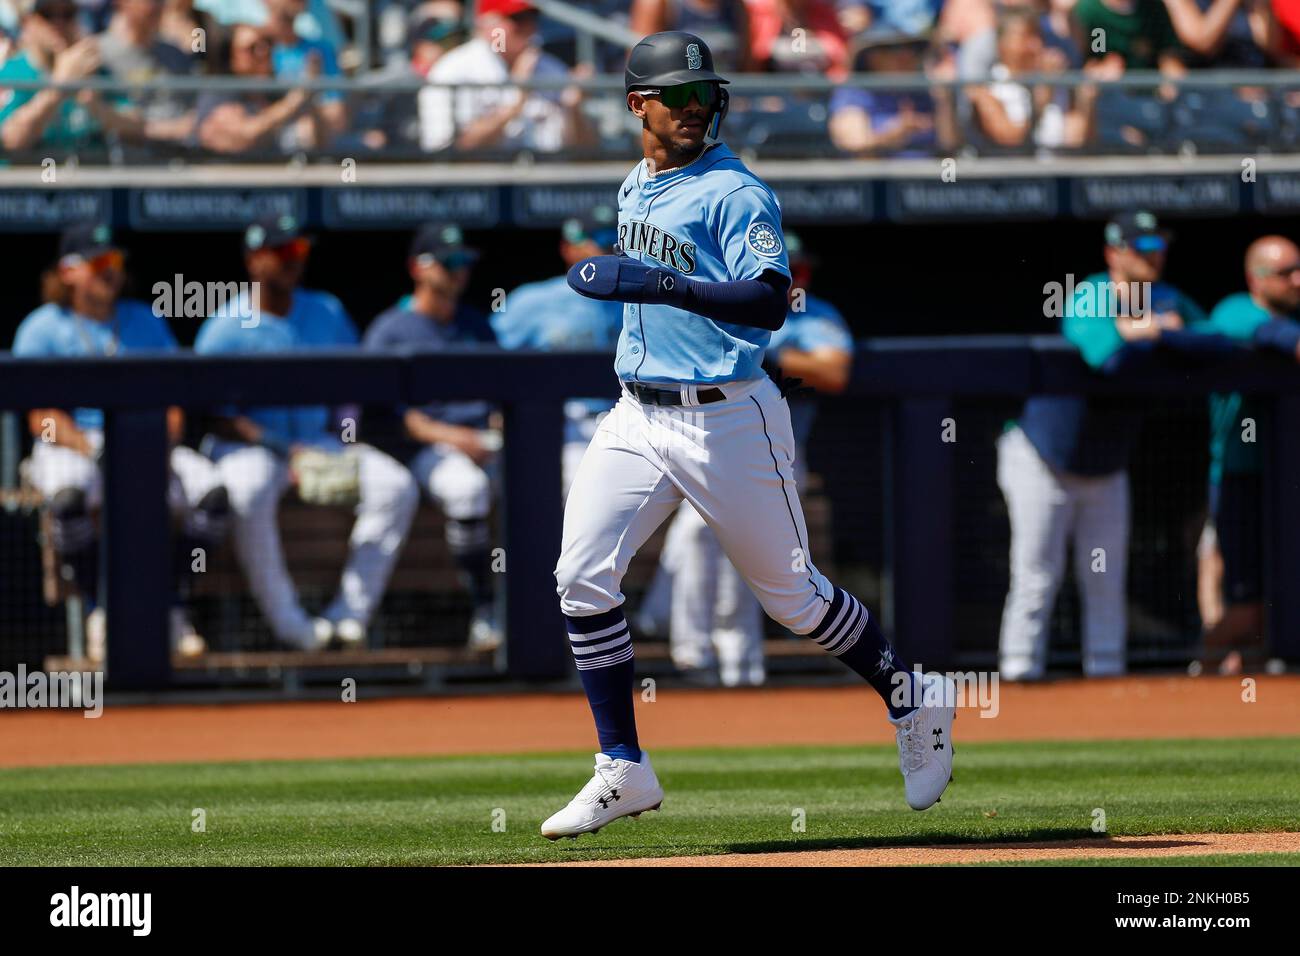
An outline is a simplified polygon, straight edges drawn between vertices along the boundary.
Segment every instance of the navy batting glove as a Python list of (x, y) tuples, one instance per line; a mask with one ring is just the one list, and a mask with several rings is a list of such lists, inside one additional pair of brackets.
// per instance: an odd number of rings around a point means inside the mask
[(659, 266), (650, 267), (637, 260), (621, 255), (604, 255), (585, 259), (574, 265), (567, 274), (567, 281), (571, 288), (585, 296), (596, 299), (638, 303), (683, 305), (686, 301), (690, 280), (675, 271)]

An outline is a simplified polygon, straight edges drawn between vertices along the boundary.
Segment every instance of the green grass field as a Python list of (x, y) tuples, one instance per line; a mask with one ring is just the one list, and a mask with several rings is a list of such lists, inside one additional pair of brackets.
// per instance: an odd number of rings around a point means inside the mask
[[(538, 824), (583, 785), (592, 767), (587, 754), (18, 769), (0, 770), (0, 865), (372, 865), (498, 863), (1016, 840), (1071, 839), (1092, 835), (1093, 808), (1103, 808), (1111, 835), (1300, 830), (1296, 809), (1298, 739), (962, 745), (958, 751), (954, 782), (941, 804), (922, 814), (905, 808), (894, 748), (781, 748), (652, 752), (667, 794), (662, 812), (616, 823), (593, 836), (553, 844), (538, 836)], [(1195, 861), (1300, 863), (1299, 859), (1263, 855)], [(192, 832), (193, 810), (206, 811), (206, 832)], [(792, 832), (796, 810), (804, 811), (805, 832)]]

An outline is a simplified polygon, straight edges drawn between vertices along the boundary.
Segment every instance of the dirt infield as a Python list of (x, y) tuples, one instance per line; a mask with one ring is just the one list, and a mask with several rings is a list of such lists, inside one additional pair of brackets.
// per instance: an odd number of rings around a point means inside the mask
[[(530, 752), (594, 748), (594, 736), (584, 701), (577, 694), (527, 694), (366, 701), (362, 683), (359, 703), (321, 702), (192, 706), (108, 706), (99, 719), (84, 719), (80, 712), (19, 710), (0, 713), (0, 767), (56, 765)], [(963, 741), (1269, 736), (1300, 735), (1300, 675), (1257, 677), (1253, 702), (1247, 702), (1240, 678), (1145, 677), (1001, 687), (998, 716), (984, 719), (974, 710), (961, 710), (955, 734)], [(637, 702), (642, 739), (658, 747), (891, 743), (892, 733), (873, 694), (864, 688), (703, 691), (660, 687), (654, 702)]]
[(1133, 836), (1007, 844), (953, 845), (832, 850), (684, 857), (578, 861), (559, 864), (528, 864), (532, 866), (741, 867), (844, 867), (930, 865), (1051, 860), (1113, 859), (1163, 857), (1192, 857), (1216, 854), (1300, 852), (1300, 833), (1186, 834), (1154, 836)]

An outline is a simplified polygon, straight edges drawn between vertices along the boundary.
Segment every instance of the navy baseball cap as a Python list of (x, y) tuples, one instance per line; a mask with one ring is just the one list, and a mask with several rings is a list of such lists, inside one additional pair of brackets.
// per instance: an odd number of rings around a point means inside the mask
[(69, 256), (78, 256), (84, 259), (90, 259), (117, 248), (114, 244), (111, 227), (107, 223), (100, 221), (86, 221), (67, 226), (61, 235), (58, 250), (59, 259)]
[(470, 266), (478, 260), (479, 252), (465, 245), (460, 227), (453, 224), (439, 224), (429, 223), (420, 228), (412, 240), (409, 251), (409, 258), (418, 261), (425, 257), (437, 261), (450, 270)]
[(1166, 249), (1172, 237), (1169, 232), (1160, 228), (1157, 218), (1153, 213), (1145, 210), (1116, 214), (1105, 226), (1105, 242), (1111, 247), (1128, 246), (1139, 252), (1157, 252)]
[(562, 236), (567, 243), (577, 243), (592, 241), (603, 249), (612, 249), (617, 241), (617, 214), (613, 207), (606, 205), (598, 205), (583, 215), (567, 219), (562, 226)]
[(297, 239), (303, 237), (303, 232), (300, 224), (296, 217), (290, 214), (277, 214), (259, 217), (247, 227), (244, 236), (244, 247), (246, 251), (252, 252), (264, 249), (272, 249), (287, 245)]

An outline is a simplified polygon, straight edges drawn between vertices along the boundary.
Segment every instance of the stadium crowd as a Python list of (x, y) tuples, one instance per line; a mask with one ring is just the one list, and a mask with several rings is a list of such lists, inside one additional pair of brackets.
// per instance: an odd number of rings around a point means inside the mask
[[(178, 557), (172, 641), (181, 653), (201, 653), (205, 645), (188, 620), (184, 593), (193, 547), (218, 547), (229, 536), (250, 593), (279, 646), (299, 650), (364, 646), (423, 495), (442, 513), (446, 544), (473, 609), (467, 646), (489, 652), (502, 641), (490, 523), (501, 443), (499, 413), (487, 402), (457, 400), (401, 408), (305, 407), (196, 409), (188, 432), (182, 408), (169, 409), (171, 511)], [(1010, 581), (1000, 637), (1001, 671), (1006, 680), (1042, 679), (1051, 619), (1071, 548), (1083, 606), (1083, 668), (1088, 675), (1114, 675), (1126, 669), (1126, 568), (1131, 523), (1128, 467), (1144, 418), (1129, 401), (1041, 395), (1028, 400), (997, 442), (997, 480), (1007, 504), (1011, 534)], [(586, 299), (570, 289), (563, 275), (511, 289), (486, 312), (464, 301), (478, 255), (452, 223), (431, 223), (414, 234), (404, 263), (409, 284), (391, 306), (359, 328), (335, 295), (301, 286), (314, 243), (292, 216), (278, 214), (250, 224), (242, 237), (243, 261), (249, 280), (206, 317), (193, 344), (199, 354), (248, 354), (323, 348), (389, 351), (402, 348), (613, 349), (623, 325), (621, 304)], [(1064, 336), (1099, 375), (1132, 372), (1154, 353), (1230, 353), (1249, 347), (1300, 359), (1300, 247), (1278, 235), (1259, 238), (1246, 252), (1243, 288), (1207, 311), (1162, 278), (1171, 237), (1148, 211), (1116, 215), (1106, 226), (1097, 257), (1105, 267), (1075, 284), (1057, 314)], [(1204, 498), (1209, 516), (1202, 538), (1200, 608), (1206, 643), (1197, 667), (1233, 671), (1263, 663), (1263, 468), (1270, 410), (1256, 398), (1219, 394), (1210, 401), (1210, 469)], [(762, 610), (703, 521), (685, 504), (670, 525), (657, 576), (635, 619), (641, 632), (667, 635), (678, 668), (732, 685), (764, 681)], [(20, 323), (11, 348), (16, 357), (116, 356), (130, 351), (179, 349), (165, 297), (151, 304), (123, 296), (127, 259), (108, 225), (91, 221), (66, 228), (43, 282), (41, 305)], [(28, 413), (31, 453), (23, 471), (49, 517), (49, 541), (92, 609), (86, 628), (92, 656), (102, 656), (106, 622), (97, 604), (103, 413), (95, 409), (37, 408)], [(811, 293), (818, 259), (787, 231), (793, 281), (786, 320), (769, 345), (765, 367), (783, 385), (801, 450), (812, 428), (816, 401), (787, 387), (787, 375), (828, 396), (845, 391), (851, 374), (853, 339), (837, 307)], [(347, 506), (354, 512), (344, 567), (333, 600), (315, 614), (303, 607), (286, 561), (276, 514), (291, 491), (305, 505)], [(557, 252), (565, 268), (615, 248), (614, 209), (598, 207), (563, 225)], [(610, 402), (580, 397), (568, 402), (561, 464), (565, 489)]]
[[(43, 151), (262, 158), (287, 155), (419, 157), (431, 155), (596, 154), (624, 150), (632, 131), (616, 97), (602, 96), (565, 81), (621, 72), (626, 49), (603, 38), (580, 44), (575, 28), (540, 15), (526, 0), (373, 0), (361, 22), (341, 16), (324, 0), (0, 0), (0, 146), (10, 155), (43, 155)], [(637, 35), (679, 27), (706, 38), (723, 72), (774, 76), (772, 91), (733, 96), (728, 136), (733, 145), (863, 157), (932, 155), (962, 149), (983, 152), (1222, 150), (1270, 141), (1300, 107), (1300, 91), (1252, 86), (1178, 86), (1175, 81), (1216, 69), (1292, 69), (1300, 59), (1300, 0), (573, 0), (570, 7)], [(167, 89), (168, 77), (231, 76), (271, 83), (267, 91)], [(833, 83), (827, 91), (782, 91), (775, 79), (780, 74), (823, 75)], [(5, 89), (5, 81), (74, 83), (104, 78), (110, 90)], [(1132, 71), (1153, 71), (1166, 82), (1140, 89), (1106, 84)], [(911, 81), (907, 88), (862, 88), (849, 75)], [(339, 89), (311, 90), (295, 82), (338, 79)], [(1064, 71), (1082, 71), (1079, 84), (1050, 81)], [(381, 84), (394, 78), (414, 85), (384, 92)]]

